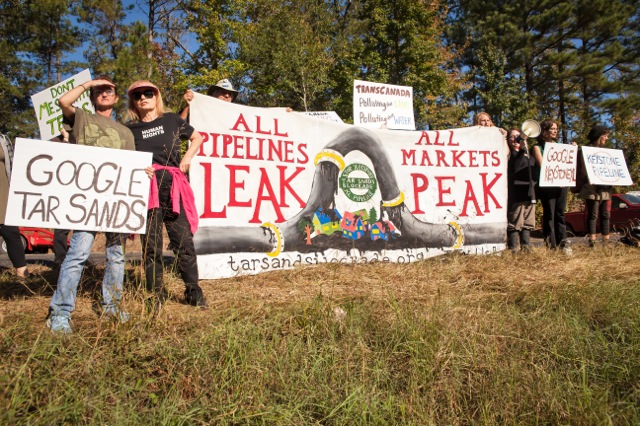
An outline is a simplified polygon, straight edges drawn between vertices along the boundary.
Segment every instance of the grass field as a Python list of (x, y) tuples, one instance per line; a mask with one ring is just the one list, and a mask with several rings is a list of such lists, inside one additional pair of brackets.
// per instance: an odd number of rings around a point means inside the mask
[(0, 274), (0, 424), (220, 424), (343, 425), (376, 424), (421, 425), (515, 424), (640, 424), (640, 282), (638, 249), (621, 246), (593, 250), (576, 245), (572, 258), (537, 247), (531, 255), (470, 257), (453, 254), (409, 265), (331, 265), (201, 283), (211, 306), (207, 311), (181, 304), (182, 284), (174, 276), (168, 285), (173, 297), (157, 319), (146, 314), (136, 289), (141, 267), (128, 265), (126, 306), (134, 319), (121, 326), (99, 318), (93, 310), (102, 270), (91, 267), (85, 274), (72, 324), (75, 333), (68, 337), (52, 336), (44, 322), (56, 274), (46, 266), (35, 266), (35, 274), (25, 282), (17, 282), (9, 270)]

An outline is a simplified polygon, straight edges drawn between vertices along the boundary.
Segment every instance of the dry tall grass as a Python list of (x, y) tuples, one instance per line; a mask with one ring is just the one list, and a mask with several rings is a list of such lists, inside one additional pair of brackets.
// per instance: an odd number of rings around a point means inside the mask
[(593, 250), (577, 246), (572, 257), (538, 248), (526, 256), (463, 256), (454, 254), (408, 265), (330, 265), (201, 283), (211, 308), (203, 311), (180, 303), (183, 284), (173, 276), (168, 285), (173, 297), (157, 319), (146, 314), (135, 288), (140, 280), (140, 266), (129, 265), (126, 305), (134, 320), (122, 326), (99, 320), (93, 309), (102, 271), (91, 267), (85, 275), (73, 319), (74, 335), (67, 338), (54, 337), (43, 325), (56, 274), (42, 265), (26, 283), (16, 282), (8, 271), (0, 277), (1, 424), (99, 423), (116, 424), (164, 423), (265, 424), (604, 424), (640, 424), (640, 279), (637, 249), (620, 246)]

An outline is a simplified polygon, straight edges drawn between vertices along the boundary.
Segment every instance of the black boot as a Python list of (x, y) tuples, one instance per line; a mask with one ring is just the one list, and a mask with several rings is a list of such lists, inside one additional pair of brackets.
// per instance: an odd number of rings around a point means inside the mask
[(202, 291), (201, 287), (197, 284), (191, 284), (186, 286), (185, 293), (185, 300), (188, 305), (204, 308), (208, 308), (208, 305)]
[(518, 246), (519, 232), (515, 230), (511, 231), (508, 231), (508, 247), (513, 253), (517, 253)]
[(527, 229), (523, 229), (521, 232), (520, 236), (520, 240), (521, 250), (524, 252), (528, 253), (531, 251), (530, 244), (530, 233), (531, 231)]

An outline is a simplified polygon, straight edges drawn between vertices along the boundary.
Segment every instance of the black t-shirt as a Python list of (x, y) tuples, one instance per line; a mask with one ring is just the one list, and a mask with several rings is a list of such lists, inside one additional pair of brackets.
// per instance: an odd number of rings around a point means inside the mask
[(142, 122), (128, 123), (127, 125), (134, 134), (136, 150), (144, 152), (151, 152), (153, 155), (153, 163), (165, 166), (179, 167), (181, 159), (181, 141), (185, 139), (189, 139), (194, 132), (194, 128), (183, 120), (177, 114), (171, 113), (166, 113), (151, 122)]

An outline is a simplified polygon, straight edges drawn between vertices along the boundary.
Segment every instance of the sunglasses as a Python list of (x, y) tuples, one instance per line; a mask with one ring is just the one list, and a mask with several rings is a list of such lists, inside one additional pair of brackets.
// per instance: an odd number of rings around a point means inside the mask
[(108, 95), (106, 96), (111, 96), (115, 95), (115, 90), (112, 88), (106, 88), (102, 89), (96, 89), (95, 92), (96, 96), (99, 96), (103, 94)]
[(134, 101), (139, 101), (142, 97), (143, 96), (147, 99), (151, 99), (155, 96), (155, 92), (153, 90), (149, 89), (150, 90), (140, 91), (132, 93), (132, 97)]

